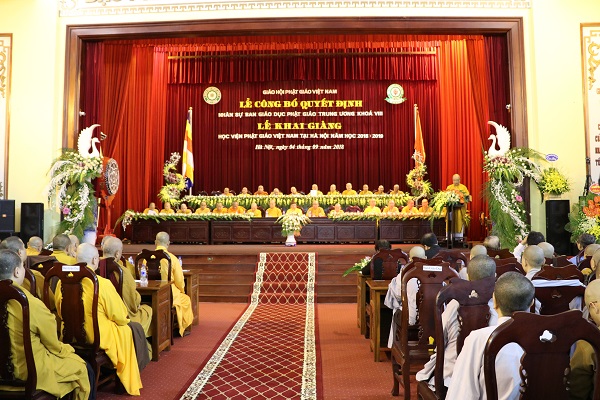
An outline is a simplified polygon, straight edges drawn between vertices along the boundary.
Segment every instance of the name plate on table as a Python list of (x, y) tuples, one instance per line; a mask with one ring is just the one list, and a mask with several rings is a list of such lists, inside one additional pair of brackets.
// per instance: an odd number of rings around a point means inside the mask
[(432, 266), (427, 265), (423, 266), (423, 271), (436, 272), (440, 272), (443, 270), (442, 266)]
[(80, 272), (80, 266), (76, 265), (72, 266), (67, 265), (63, 265), (62, 267), (62, 271), (65, 272)]

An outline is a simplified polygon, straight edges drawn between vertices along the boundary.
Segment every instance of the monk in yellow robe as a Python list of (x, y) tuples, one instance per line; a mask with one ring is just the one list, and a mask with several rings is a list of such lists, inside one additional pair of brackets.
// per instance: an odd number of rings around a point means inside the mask
[(364, 196), (367, 195), (373, 195), (373, 194), (369, 189), (368, 185), (366, 184), (364, 184), (362, 190), (357, 194), (360, 195)]
[(200, 207), (196, 209), (195, 214), (201, 215), (210, 213), (211, 211), (207, 206), (207, 205), (206, 201), (202, 201)]
[(398, 213), (399, 213), (399, 211), (398, 207), (395, 206), (395, 202), (394, 200), (390, 200), (388, 203), (388, 205), (383, 209), (383, 213), (389, 214)]
[(296, 187), (292, 186), (290, 189), (290, 196), (301, 196), (302, 194), (298, 192)]
[(188, 208), (186, 204), (184, 203), (183, 202), (180, 206), (179, 211), (178, 209), (177, 214), (189, 215), (192, 214), (192, 210)]
[(400, 195), (404, 193), (400, 190), (400, 188), (398, 184), (397, 185), (396, 183), (393, 187), (393, 190), (391, 191), (390, 192), (391, 195)]
[[(173, 305), (176, 309), (179, 329), (179, 334), (183, 337), (187, 328), (192, 324), (194, 317), (191, 300), (189, 296), (185, 293), (185, 281), (181, 265), (177, 257), (167, 250), (170, 242), (169, 234), (165, 232), (159, 232), (156, 236), (156, 250), (163, 250), (171, 258), (171, 282)], [(168, 276), (168, 270), (166, 260), (161, 261), (161, 279), (167, 282)]]
[[(116, 369), (118, 377), (129, 395), (139, 395), (142, 386), (131, 328), (128, 325), (129, 321), (127, 309), (110, 280), (97, 275), (98, 285), (98, 313), (97, 317), (100, 336), (100, 348), (104, 350)], [(92, 316), (93, 284), (87, 279), (83, 279), (82, 284), (83, 290), (82, 297), (85, 311), (84, 324), (88, 342), (93, 342), (93, 321)], [(99, 259), (97, 248), (87, 243), (82, 243), (77, 250), (77, 261), (84, 263), (95, 272), (98, 267)], [(59, 281), (55, 292), (56, 308), (62, 320), (62, 299), (61, 282)]]
[(54, 237), (53, 242), (53, 251), (51, 255), (57, 259), (57, 261), (66, 265), (72, 265), (77, 263), (76, 259), (68, 254), (72, 252), (71, 250), (72, 244), (70, 239), (67, 235), (63, 234), (59, 234)]
[(259, 210), (256, 202), (254, 202), (251, 204), (251, 208), (245, 213), (247, 214), (254, 218), (261, 218), (262, 216), (262, 214), (260, 210)]
[(231, 193), (229, 188), (227, 187), (225, 187), (222, 194), (224, 196), (233, 196), (233, 193)]
[(342, 192), (342, 195), (347, 196), (353, 196), (357, 195), (357, 193), (356, 191), (352, 189), (352, 185), (351, 183), (347, 183), (346, 185), (346, 189)]
[(306, 215), (309, 217), (326, 217), (326, 215), (322, 207), (320, 207), (318, 201), (314, 200), (312, 204), (312, 208), (311, 206), (307, 211)]
[(370, 199), (369, 202), (369, 206), (365, 208), (363, 212), (366, 214), (379, 214), (381, 213), (381, 209), (380, 208), (376, 206), (376, 200), (374, 199)]
[(144, 210), (143, 213), (147, 215), (158, 215), (160, 210), (156, 209), (156, 206), (154, 202), (152, 202), (148, 205), (150, 206)]
[[(45, 391), (54, 396), (61, 398), (74, 390), (75, 400), (87, 400), (90, 394), (90, 384), (87, 366), (85, 361), (75, 354), (73, 347), (58, 340), (56, 328), (56, 319), (40, 299), (36, 298), (21, 286), (24, 280), (24, 267), (20, 257), (11, 250), (3, 249), (0, 253), (0, 280), (11, 279), (13, 285), (23, 292), (27, 298), (29, 307), (29, 332), (33, 356), (36, 367), (36, 389)], [(10, 339), (11, 357), (15, 378), (25, 381), (28, 374), (25, 357), (23, 335), (23, 315), (21, 305), (12, 299), (7, 306), (7, 318), (8, 334)], [(0, 386), (0, 389), (12, 389), (12, 388)]]
[(427, 200), (426, 198), (422, 200), (421, 205), (421, 206), (418, 211), (421, 213), (430, 213), (434, 210), (430, 207), (429, 208), (428, 198)]
[(344, 214), (344, 210), (342, 208), (340, 203), (336, 203), (333, 210), (331, 212), (330, 210), (329, 216), (334, 216), (332, 217), (339, 216), (340, 216)]
[[(453, 210), (453, 223), (452, 232), (458, 237), (462, 236), (464, 231), (467, 209), (466, 211), (466, 205), (464, 206)], [(470, 194), (468, 188), (460, 182), (460, 175), (454, 174), (452, 178), (453, 183), (446, 188), (447, 191), (450, 190), (461, 193), (465, 203), (469, 201)]]
[(167, 201), (164, 205), (164, 208), (160, 211), (160, 215), (170, 215), (175, 213), (175, 212), (172, 208), (170, 203), (168, 202)]
[(241, 191), (238, 196), (249, 196), (250, 194), (247, 187), (243, 187)]
[(35, 256), (39, 255), (43, 247), (43, 240), (40, 238), (36, 236), (32, 236), (29, 240), (27, 244), (26, 253), (27, 256)]
[(213, 209), (212, 213), (215, 214), (226, 214), (228, 213), (228, 209), (222, 206), (224, 205), (220, 202), (217, 202), (215, 209)]
[(230, 214), (244, 214), (246, 211), (244, 207), (239, 206), (238, 202), (236, 201), (235, 200), (232, 204), (232, 206), (226, 211)]
[(136, 289), (135, 276), (130, 272), (136, 268), (128, 262), (124, 266), (121, 259), (123, 248), (121, 240), (115, 237), (111, 237), (102, 245), (103, 257), (113, 257), (123, 272), (123, 284), (122, 299), (126, 306), (129, 319), (140, 324), (144, 330), (146, 337), (152, 336), (151, 328), (152, 316), (152, 310), (151, 306), (145, 304), (141, 304), (141, 296)]
[(76, 252), (78, 247), (80, 243), (79, 239), (76, 235), (70, 234), (68, 236), (71, 242), (71, 246), (67, 252), (67, 254), (73, 257), (74, 258), (76, 258)]
[(322, 191), (319, 190), (317, 185), (315, 184), (314, 183), (311, 187), (310, 195), (314, 196), (319, 195), (317, 196), (321, 196), (323, 195)]
[(265, 191), (263, 185), (259, 185), (256, 192), (254, 192), (254, 195), (267, 196), (268, 194), (269, 193)]
[(272, 192), (271, 191), (271, 196), (282, 196), (283, 194), (278, 188), (274, 188)]
[(418, 209), (415, 207), (415, 203), (413, 199), (409, 199), (406, 206), (402, 208), (402, 213), (411, 214), (413, 214), (418, 213)]
[(384, 195), (385, 193), (384, 187), (383, 185), (379, 185), (377, 191), (374, 192), (374, 195)]
[(331, 184), (333, 185), (330, 185), (330, 189), (328, 193), (326, 194), (329, 196), (340, 195), (340, 192), (336, 190), (338, 189), (337, 188), (335, 184)]
[(297, 203), (293, 202), (290, 204), (290, 208), (286, 211), (286, 214), (294, 214), (301, 215), (303, 214), (303, 210), (297, 206)]
[(265, 210), (265, 217), (276, 218), (280, 217), (282, 214), (282, 212), (280, 208), (276, 207), (276, 201), (272, 199), (269, 203), (269, 208)]

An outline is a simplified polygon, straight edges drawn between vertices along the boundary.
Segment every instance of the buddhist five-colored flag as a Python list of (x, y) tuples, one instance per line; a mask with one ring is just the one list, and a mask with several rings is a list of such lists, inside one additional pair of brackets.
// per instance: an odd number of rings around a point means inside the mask
[(413, 157), (417, 164), (424, 164), (426, 156), (423, 142), (423, 138), (421, 125), (419, 113), (417, 105), (415, 103), (414, 107), (415, 117), (415, 138), (414, 153)]
[(186, 125), (184, 143), (182, 156), (183, 160), (182, 165), (182, 175), (185, 180), (186, 189), (190, 189), (193, 185), (194, 175), (194, 161), (192, 149), (192, 108), (190, 107), (188, 111)]

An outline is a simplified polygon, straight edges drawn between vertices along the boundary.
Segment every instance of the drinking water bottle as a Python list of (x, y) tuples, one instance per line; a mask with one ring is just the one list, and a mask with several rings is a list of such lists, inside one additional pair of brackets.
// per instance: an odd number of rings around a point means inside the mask
[(145, 287), (146, 286), (148, 285), (148, 278), (147, 274), (146, 265), (142, 265), (141, 267), (140, 274), (140, 285)]

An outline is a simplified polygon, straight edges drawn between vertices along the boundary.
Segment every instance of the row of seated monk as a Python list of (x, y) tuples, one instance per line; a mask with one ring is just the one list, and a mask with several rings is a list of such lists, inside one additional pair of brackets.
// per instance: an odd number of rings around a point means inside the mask
[[(600, 382), (596, 361), (600, 347), (600, 281), (595, 279), (600, 273), (600, 246), (593, 235), (583, 234), (576, 240), (579, 252), (576, 256), (558, 256), (540, 232), (532, 232), (511, 252), (507, 249), (501, 249), (498, 237), (488, 236), (481, 245), (473, 246), (468, 254), (443, 250), (438, 245), (434, 235), (424, 235), (420, 246), (414, 246), (407, 255), (397, 257), (399, 275), (374, 276), (374, 279), (391, 279), (384, 305), (392, 310), (393, 314), (387, 346), (391, 349), (394, 380), (393, 395), (399, 395), (399, 382), (404, 386), (404, 398), (410, 398), (410, 383), (407, 371), (415, 370), (414, 364), (423, 366), (416, 375), (419, 398), (476, 399), (486, 398), (486, 380), (484, 374), (484, 353), (489, 339), (508, 329), (508, 321), (526, 321), (531, 324), (529, 313), (555, 315), (578, 326), (573, 343), (567, 345), (561, 362), (549, 356), (544, 367), (566, 373), (563, 390), (551, 398), (590, 399)], [(527, 370), (527, 382), (522, 382), (523, 355), (527, 354), (528, 340), (502, 346), (494, 360), (497, 399), (518, 399), (521, 391), (535, 390), (538, 371)], [(383, 265), (392, 250), (388, 241), (378, 241), (372, 262), (360, 272), (369, 275), (386, 274)], [(442, 266), (437, 289), (429, 293), (426, 288), (433, 275), (425, 264)], [(564, 332), (552, 331), (547, 341), (563, 335), (574, 333), (567, 325)], [(442, 343), (443, 353), (429, 351), (441, 348), (427, 341), (429, 335)], [(533, 319), (539, 327), (549, 326), (549, 319)], [(406, 354), (411, 339), (422, 344), (414, 346), (412, 355)], [(441, 330), (432, 331), (434, 318), (439, 318)], [(473, 327), (476, 312), (483, 313)], [(423, 304), (433, 305), (436, 310), (423, 308)], [(410, 332), (418, 333), (418, 338), (412, 337)], [(575, 321), (570, 313), (578, 313)], [(479, 312), (473, 307), (477, 301)]]
[[(390, 191), (385, 191), (384, 185), (379, 185), (376, 191), (369, 190), (369, 186), (365, 183), (359, 192), (353, 189), (352, 183), (347, 183), (345, 187), (347, 188), (341, 192), (337, 190), (337, 186), (335, 184), (331, 184), (329, 190), (326, 195), (333, 196), (379, 195), (391, 194), (396, 195), (402, 195), (405, 193), (400, 190), (400, 186), (396, 183)], [(286, 195), (278, 188), (274, 188), (270, 193), (264, 189), (264, 185), (259, 185), (256, 191), (250, 192), (247, 187), (243, 187), (238, 194), (226, 186), (221, 193), (221, 191), (212, 191), (210, 195), (219, 196), (246, 196), (250, 195), (275, 196)], [(325, 194), (319, 189), (318, 184), (312, 184), (310, 191), (306, 192), (297, 190), (295, 186), (290, 187), (289, 196), (302, 196), (306, 195), (321, 196)], [(208, 195), (208, 192), (201, 192), (200, 195)]]
[[(0, 301), (9, 304), (0, 318), (5, 324), (0, 329), (7, 334), (9, 340), (0, 345), (6, 347), (7, 363), (12, 363), (12, 377), (1, 376), (2, 384), (13, 381), (15, 388), (8, 384), (0, 386), (0, 399), (5, 391), (24, 390), (25, 382), (34, 382), (35, 386), (26, 390), (44, 392), (58, 398), (70, 395), (77, 399), (95, 398), (100, 372), (95, 353), (81, 348), (74, 342), (64, 341), (65, 319), (74, 318), (72, 313), (62, 313), (73, 303), (66, 303), (68, 290), (61, 290), (63, 283), (62, 271), (83, 271), (97, 279), (97, 315), (93, 315), (94, 284), (90, 278), (84, 278), (78, 283), (82, 289), (75, 291), (82, 301), (85, 313), (83, 327), (88, 345), (94, 343), (94, 325), (99, 327), (98, 345), (108, 364), (116, 374), (116, 389), (125, 391), (131, 395), (139, 395), (142, 387), (140, 372), (150, 361), (152, 350), (147, 339), (158, 333), (152, 331), (152, 307), (143, 303), (136, 286), (136, 267), (123, 258), (123, 244), (119, 238), (108, 236), (103, 239), (102, 252), (105, 262), (114, 262), (122, 281), (115, 283), (100, 274), (99, 266), (102, 262), (97, 247), (87, 243), (80, 244), (77, 236), (60, 234), (53, 239), (51, 253), (43, 248), (42, 238), (31, 237), (26, 248), (19, 237), (9, 237), (0, 243)], [(169, 235), (165, 232), (159, 232), (156, 237), (156, 249), (171, 261), (168, 269), (168, 260), (161, 260), (160, 270), (161, 280), (168, 281), (170, 273), (172, 309), (176, 314), (178, 332), (183, 337), (189, 333), (194, 317), (190, 298), (185, 293), (185, 283), (181, 265), (177, 257), (168, 251)], [(29, 376), (23, 327), (27, 318), (28, 322), (35, 377)], [(54, 266), (43, 274), (33, 266), (30, 270), (27, 265), (42, 261), (54, 260)], [(11, 301), (6, 298), (8, 292), (18, 293)], [(13, 299), (21, 298), (21, 306)], [(28, 319), (24, 311), (26, 306), (28, 310)]]
[(243, 207), (235, 200), (229, 208), (223, 206), (222, 202), (217, 202), (215, 208), (211, 210), (203, 200), (199, 207), (194, 211), (186, 206), (188, 205), (181, 202), (179, 210), (174, 210), (169, 202), (164, 204), (164, 208), (159, 211), (156, 207), (155, 203), (150, 203), (148, 208), (143, 211), (144, 214), (151, 215), (195, 214), (199, 215), (212, 213), (213, 214), (246, 214), (256, 218), (265, 217), (279, 217), (284, 214), (305, 214), (310, 217), (316, 217), (337, 216), (345, 214), (347, 212), (362, 212), (366, 214), (430, 214), (434, 211), (429, 205), (428, 199), (424, 198), (421, 202), (420, 207), (416, 205), (413, 199), (408, 200), (407, 205), (400, 209), (396, 205), (394, 200), (390, 200), (387, 205), (383, 209), (377, 206), (375, 199), (369, 199), (369, 206), (362, 209), (358, 206), (349, 206), (344, 210), (339, 202), (331, 206), (325, 211), (319, 204), (318, 200), (314, 200), (311, 207), (304, 209), (293, 201), (287, 211), (277, 207), (275, 200), (270, 200), (268, 208), (264, 209), (253, 202), (248, 210)]

